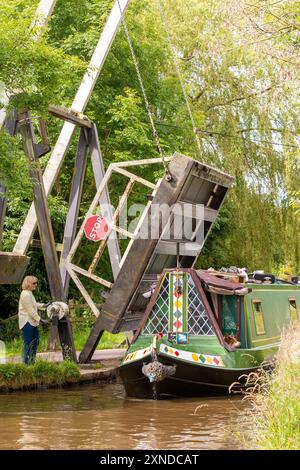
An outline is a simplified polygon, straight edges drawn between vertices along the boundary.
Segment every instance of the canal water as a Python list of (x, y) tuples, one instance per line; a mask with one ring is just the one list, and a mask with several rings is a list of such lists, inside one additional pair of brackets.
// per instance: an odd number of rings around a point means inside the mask
[(92, 449), (127, 450), (134, 449), (153, 450), (238, 449), (242, 447), (236, 436), (245, 419), (246, 403), (236, 396), (216, 398), (175, 399), (155, 401), (127, 398), (121, 384), (94, 384), (78, 388), (7, 394), (0, 394), (0, 449)]

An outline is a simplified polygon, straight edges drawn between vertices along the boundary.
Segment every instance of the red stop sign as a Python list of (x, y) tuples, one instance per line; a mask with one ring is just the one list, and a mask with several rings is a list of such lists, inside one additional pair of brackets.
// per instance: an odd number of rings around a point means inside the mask
[(101, 240), (105, 238), (107, 232), (109, 227), (105, 218), (101, 216), (93, 215), (95, 216), (90, 216), (87, 220), (84, 226), (84, 230), (85, 234), (88, 239), (96, 242)]

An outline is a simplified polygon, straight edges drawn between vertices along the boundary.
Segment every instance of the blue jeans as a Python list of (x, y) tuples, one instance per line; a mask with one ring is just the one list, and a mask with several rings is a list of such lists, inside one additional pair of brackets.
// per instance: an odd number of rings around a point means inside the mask
[(39, 342), (39, 336), (38, 329), (39, 328), (32, 326), (28, 321), (22, 329), (23, 342), (22, 363), (29, 364), (34, 363), (36, 355)]

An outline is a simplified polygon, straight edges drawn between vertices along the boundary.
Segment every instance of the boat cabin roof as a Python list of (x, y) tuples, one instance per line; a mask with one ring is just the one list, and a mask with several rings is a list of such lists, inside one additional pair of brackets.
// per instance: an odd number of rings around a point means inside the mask
[(198, 277), (204, 284), (209, 291), (213, 293), (217, 293), (225, 295), (245, 295), (249, 293), (249, 289), (245, 287), (244, 283), (239, 282), (239, 278), (236, 276), (230, 276), (227, 279), (226, 276), (218, 276), (218, 273), (213, 273), (209, 271), (196, 271)]

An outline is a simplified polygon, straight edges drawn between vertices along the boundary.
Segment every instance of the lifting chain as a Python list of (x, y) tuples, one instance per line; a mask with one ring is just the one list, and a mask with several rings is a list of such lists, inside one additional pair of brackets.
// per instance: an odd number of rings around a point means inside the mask
[(163, 23), (165, 28), (168, 41), (173, 57), (174, 63), (181, 86), (184, 97), (193, 128), (195, 139), (200, 154), (202, 150), (201, 142), (197, 133), (197, 128), (191, 108), (188, 97), (184, 81), (182, 77), (177, 54), (174, 45), (172, 41), (170, 32), (165, 13), (162, 5), (161, 0), (157, 0), (158, 5)]
[(141, 89), (151, 125), (153, 133), (153, 136), (156, 142), (157, 148), (159, 152), (165, 170), (166, 176), (166, 180), (169, 182), (173, 179), (169, 171), (167, 163), (165, 159), (165, 155), (161, 145), (158, 133), (156, 129), (152, 113), (144, 85), (139, 66), (133, 46), (123, 10), (122, 9), (120, 4), (120, 0), (117, 0), (119, 7), (121, 15), (121, 19), (124, 29), (126, 37), (130, 50)]

